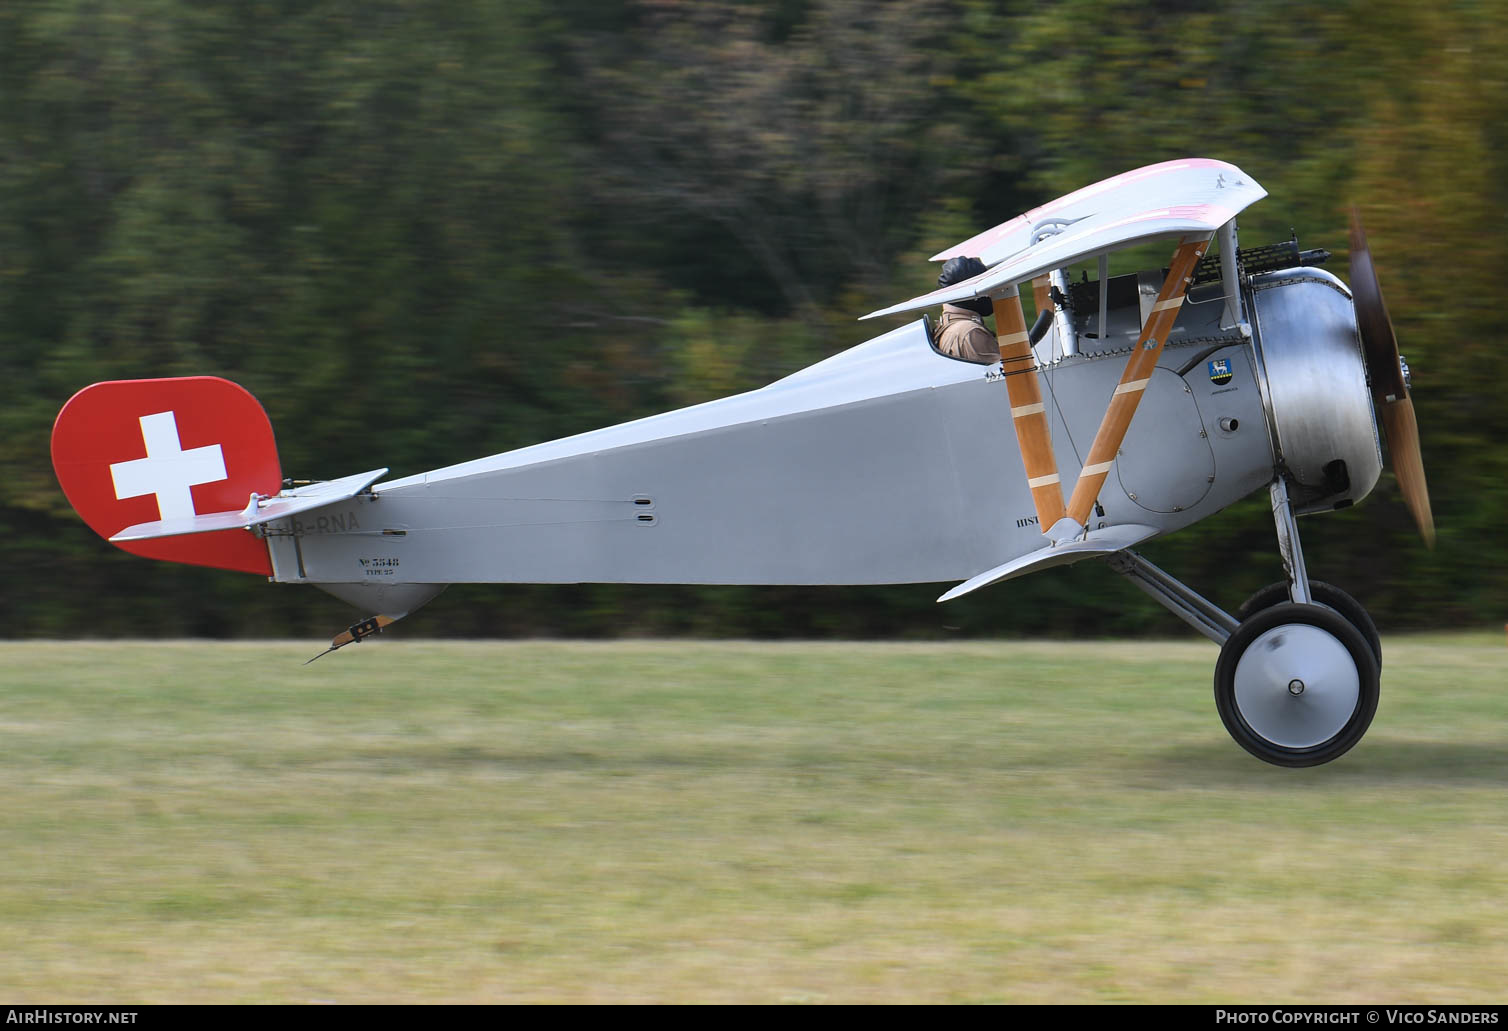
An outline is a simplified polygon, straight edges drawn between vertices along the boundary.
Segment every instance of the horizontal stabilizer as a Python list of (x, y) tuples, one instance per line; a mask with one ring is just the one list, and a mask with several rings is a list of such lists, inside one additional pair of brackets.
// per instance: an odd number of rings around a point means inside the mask
[(1124, 524), (1090, 531), (1084, 539), (1049, 545), (981, 573), (953, 588), (938, 598), (939, 602), (949, 601), (995, 583), (1054, 566), (1074, 563), (1083, 559), (1111, 554), (1133, 546), (1159, 533), (1157, 528), (1135, 524)]
[(144, 540), (236, 529), (246, 529), (340, 502), (360, 493), (389, 471), (387, 467), (283, 492), (268, 498), (251, 497), (245, 510), (220, 512), (141, 523), (126, 528), (110, 538), (112, 542)]

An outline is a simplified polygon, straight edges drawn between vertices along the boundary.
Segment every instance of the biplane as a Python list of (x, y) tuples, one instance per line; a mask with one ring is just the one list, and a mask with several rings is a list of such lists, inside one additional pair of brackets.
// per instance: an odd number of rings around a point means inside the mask
[[(394, 480), (381, 468), (320, 482), (284, 481), (268, 416), (249, 392), (221, 378), (197, 377), (104, 382), (84, 389), (63, 406), (52, 434), (53, 465), (69, 501), (92, 528), (125, 550), (153, 558), (247, 571), (281, 583), (313, 584), (370, 614), (335, 637), (330, 649), (359, 641), (418, 609), (452, 582), (847, 585), (951, 582), (940, 602), (1050, 567), (1100, 558), (1221, 648), (1214, 672), (1216, 707), (1231, 736), (1256, 757), (1283, 766), (1319, 765), (1347, 752), (1368, 729), (1378, 702), (1381, 654), (1376, 628), (1361, 605), (1339, 589), (1308, 578), (1296, 517), (1346, 508), (1368, 495), (1381, 474), (1380, 419), (1398, 479), (1426, 541), (1434, 532), (1408, 384), (1360, 223), (1353, 214), (1350, 285), (1319, 266), (1328, 255), (1288, 243), (1242, 249), (1235, 219), (1267, 192), (1236, 165), (1188, 158), (1132, 170), (1038, 207), (934, 256), (977, 256), (984, 273), (865, 316), (871, 319), (988, 297), (1000, 359), (984, 366), (938, 352), (925, 315), (756, 391)], [(1285, 579), (1249, 598), (1234, 616), (1136, 553), (1138, 544), (1193, 524), (1263, 489), (1269, 494)], [(1161, 242), (1172, 249), (1167, 266), (1111, 277), (1107, 256), (1128, 247)], [(1028, 328), (1021, 290), (1029, 290), (1038, 316)]]

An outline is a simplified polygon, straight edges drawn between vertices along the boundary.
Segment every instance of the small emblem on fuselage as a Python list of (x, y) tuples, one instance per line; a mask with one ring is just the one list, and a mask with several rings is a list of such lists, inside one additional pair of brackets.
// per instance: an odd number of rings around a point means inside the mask
[(1217, 385), (1224, 385), (1232, 379), (1233, 373), (1228, 359), (1217, 359), (1208, 361), (1208, 372), (1210, 380)]

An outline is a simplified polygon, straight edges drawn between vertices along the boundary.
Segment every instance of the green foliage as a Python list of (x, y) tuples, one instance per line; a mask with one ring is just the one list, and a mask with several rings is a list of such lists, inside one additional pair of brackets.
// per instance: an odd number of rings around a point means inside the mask
[[(1244, 242), (1299, 236), (1344, 258), (1347, 202), (1363, 208), (1404, 349), (1411, 361), (1441, 539), (1434, 555), (1418, 548), (1389, 474), (1367, 506), (1304, 526), (1315, 574), (1355, 589), (1386, 628), (1494, 620), (1508, 610), (1500, 532), (1508, 512), (1508, 412), (1492, 387), (1508, 378), (1494, 324), (1508, 232), (1505, 23), (1495, 6), (1208, 1), (1151, 7), (1114, 0), (1071, 0), (1051, 5), (833, 0), (692, 4), (387, 0), (346, 3), (31, 0), (0, 6), (0, 374), (9, 389), (0, 417), (0, 554), (11, 579), (0, 606), (6, 633), (304, 634), (343, 622), (344, 607), (315, 593), (269, 589), (250, 578), (151, 564), (105, 547), (68, 510), (47, 463), (49, 425), (66, 397), (96, 379), (210, 373), (243, 382), (269, 409), (290, 476), (344, 475), (361, 453), (408, 473), (759, 386), (866, 338), (853, 316), (929, 285), (934, 250), (1068, 189), (1152, 160), (1199, 152), (1246, 166), (1273, 195), (1242, 219)], [(456, 589), (437, 601), (423, 632), (880, 635), (1167, 630), (1176, 623), (1097, 568), (1051, 573), (938, 611), (933, 587), (849, 590), (554, 588)], [(1255, 502), (1158, 545), (1153, 557), (1234, 603), (1277, 576), (1269, 517)]]

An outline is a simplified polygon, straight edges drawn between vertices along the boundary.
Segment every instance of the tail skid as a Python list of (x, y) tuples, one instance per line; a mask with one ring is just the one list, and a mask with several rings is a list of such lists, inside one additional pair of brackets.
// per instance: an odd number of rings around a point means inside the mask
[(305, 666), (320, 658), (350, 643), (361, 643), (365, 638), (382, 632), (384, 628), (397, 620), (393, 617), (379, 614), (354, 624), (335, 636), (327, 649), (305, 661)]

